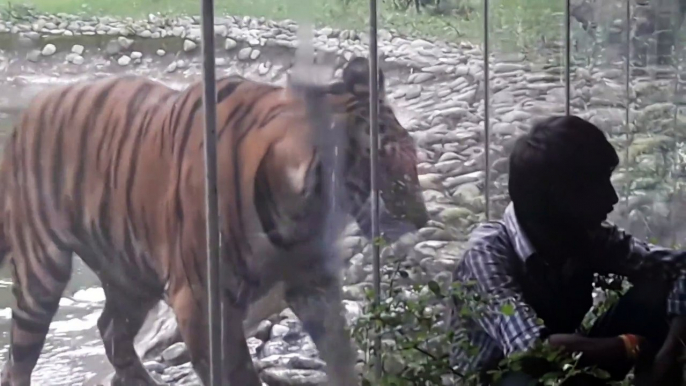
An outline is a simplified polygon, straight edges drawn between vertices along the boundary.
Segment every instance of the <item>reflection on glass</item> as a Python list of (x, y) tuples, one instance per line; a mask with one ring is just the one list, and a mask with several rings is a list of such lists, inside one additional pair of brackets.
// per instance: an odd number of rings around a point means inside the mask
[(683, 141), (677, 129), (680, 112), (678, 101), (682, 92), (678, 75), (682, 57), (680, 27), (683, 10), (677, 2), (652, 1), (637, 1), (632, 8), (630, 56), (631, 70), (629, 82), (629, 122), (623, 159), (623, 172), (616, 176), (616, 182), (625, 202), (624, 208), (618, 210), (616, 221), (637, 235), (667, 246), (673, 246), (679, 233), (678, 208), (681, 194), (680, 177), (676, 171), (680, 166), (680, 148)]
[(620, 164), (613, 178), (617, 192), (621, 200), (612, 219), (621, 223), (623, 216), (622, 211), (627, 201), (627, 183), (630, 179), (626, 160), (630, 150), (630, 143), (633, 137), (627, 124), (630, 103), (635, 99), (628, 77), (627, 56), (630, 50), (628, 43), (631, 30), (627, 12), (631, 12), (629, 2), (619, 1), (592, 4), (584, 2), (573, 2), (570, 10), (571, 22), (571, 102), (571, 113), (588, 120), (604, 130), (610, 141), (615, 147), (621, 159)]
[[(489, 0), (489, 80), (484, 77), (482, 0), (379, 0), (379, 66), (385, 74), (386, 97), (401, 125), (410, 132), (417, 146), (417, 167), (425, 201), (433, 221), (381, 251), (385, 291), (393, 284), (446, 283), (472, 228), (486, 218), (485, 189), (490, 189), (490, 218), (499, 219), (507, 203), (508, 157), (517, 136), (527, 132), (535, 119), (565, 112), (564, 0)], [(651, 0), (571, 0), (571, 22), (571, 111), (604, 129), (622, 159), (613, 179), (621, 201), (611, 219), (636, 235), (670, 246), (686, 237), (686, 97), (684, 67), (686, 59), (686, 33), (682, 27), (686, 1)], [(0, 5), (0, 66), (4, 71), (0, 101), (0, 142), (6, 139), (20, 111), (38, 91), (61, 83), (116, 74), (138, 74), (154, 78), (180, 90), (201, 77), (199, 1), (91, 1), (87, 2), (35, 0), (27, 5)], [(298, 46), (296, 21), (305, 19), (316, 22), (315, 40), (316, 62), (335, 66), (334, 76), (340, 78), (343, 66), (354, 56), (368, 56), (368, 0), (220, 0), (216, 2), (217, 76), (235, 74), (284, 86)], [(102, 291), (95, 276), (76, 258), (76, 268), (32, 380), (57, 386), (100, 380), (109, 373), (96, 322), (103, 305)], [(342, 290), (351, 315), (359, 315), (368, 300), (364, 291), (372, 287), (371, 244), (355, 225), (350, 225), (342, 242), (345, 265)], [(255, 321), (257, 336), (249, 340), (257, 361), (291, 350), (307, 356), (312, 346), (288, 311)], [(172, 318), (166, 308), (160, 306), (140, 335), (140, 352), (165, 338), (155, 330), (163, 325), (175, 340)], [(6, 266), (0, 273), (0, 353), (6, 354), (11, 296), (9, 285), (10, 270)], [(178, 345), (164, 353), (167, 362), (150, 365), (159, 369), (187, 359)], [(489, 104), (489, 183), (486, 187), (485, 106)], [(155, 348), (146, 359), (158, 360), (162, 350)], [(400, 293), (408, 297), (417, 295), (405, 287)], [(384, 342), (391, 346), (393, 339), (386, 336)]]
[(500, 217), (509, 201), (507, 194), (508, 157), (516, 138), (530, 129), (531, 123), (537, 119), (554, 114), (564, 114), (565, 105), (564, 58), (564, 1), (489, 0), (491, 18), (489, 31), (491, 80), (489, 78), (490, 98), (490, 118), (491, 145), (489, 150), (491, 159), (491, 216), (496, 219)]

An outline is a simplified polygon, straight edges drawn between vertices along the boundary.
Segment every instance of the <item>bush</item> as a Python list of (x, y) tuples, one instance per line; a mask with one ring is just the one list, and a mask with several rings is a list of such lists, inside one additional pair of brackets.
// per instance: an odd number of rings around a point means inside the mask
[[(363, 314), (353, 326), (352, 334), (357, 344), (364, 353), (363, 385), (396, 386), (460, 385), (469, 386), (479, 386), (478, 374), (461, 374), (449, 364), (449, 347), (456, 341), (460, 344), (468, 344), (460, 339), (460, 331), (451, 331), (448, 327), (448, 303), (453, 296), (461, 299), (465, 305), (459, 314), (464, 318), (469, 318), (483, 311), (487, 301), (468, 289), (475, 283), (455, 283), (449, 286), (441, 285), (434, 281), (405, 288), (396, 285), (397, 277), (408, 277), (407, 272), (396, 268), (384, 274), (389, 285), (378, 308), (373, 305), (373, 290), (367, 293), (368, 302)], [(605, 378), (609, 375), (601, 370), (591, 367), (581, 368), (578, 364), (579, 355), (565, 355), (550, 346), (542, 344), (527, 355), (544, 360), (548, 365), (548, 371), (541, 379), (545, 385), (559, 385), (571, 376), (583, 373), (600, 378)], [(597, 277), (596, 287), (602, 301), (598, 302), (589, 313), (584, 324), (589, 325), (617, 299), (626, 289), (626, 282), (620, 278), (607, 278)], [(379, 333), (382, 341), (381, 356), (384, 370), (382, 378), (376, 382), (374, 375), (374, 337)], [(521, 356), (512, 356), (502, 361), (499, 370), (491, 373), (496, 379), (509, 369), (518, 369), (521, 365)], [(505, 305), (499, 310), (505, 314), (513, 312), (511, 306)], [(617, 385), (628, 385), (629, 379)]]

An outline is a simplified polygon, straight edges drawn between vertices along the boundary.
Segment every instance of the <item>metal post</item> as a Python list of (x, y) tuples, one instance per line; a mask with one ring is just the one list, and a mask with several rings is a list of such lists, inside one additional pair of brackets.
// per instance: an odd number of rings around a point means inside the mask
[(205, 130), (204, 131), (206, 207), (207, 276), (207, 296), (209, 331), (210, 386), (218, 386), (222, 385), (222, 346), (221, 321), (220, 274), (218, 216), (216, 133), (216, 98), (214, 24), (214, 0), (202, 0), (202, 33), (203, 79), (204, 93), (203, 97)]
[[(630, 80), (631, 82), (631, 0), (626, 0), (626, 10), (625, 8), (626, 23), (625, 34), (626, 44), (625, 55), (626, 53), (625, 64), (625, 96), (626, 100), (625, 105), (625, 133), (626, 137), (625, 152), (625, 163), (624, 168), (629, 169), (629, 160), (631, 140), (630, 123), (631, 90)], [(629, 198), (630, 185), (626, 185), (624, 189), (624, 204), (628, 210)]]
[[(378, 132), (378, 72), (377, 31), (377, 0), (370, 0), (370, 13), (369, 17), (370, 29), (370, 38), (369, 42), (370, 60), (370, 145), (371, 189), (372, 193), (371, 202), (372, 248), (374, 292), (374, 306), (379, 307), (381, 300), (381, 282), (380, 251), (379, 238), (380, 234), (379, 219), (379, 197), (377, 168), (379, 143)], [(381, 341), (380, 333), (377, 332), (374, 339), (374, 366), (377, 383), (381, 380), (382, 372)]]
[(564, 16), (565, 16), (565, 69), (564, 75), (565, 77), (565, 115), (570, 116), (571, 94), (571, 81), (570, 77), (571, 67), (571, 25), (570, 21), (571, 13), (571, 0), (566, 0)]
[[(680, 52), (680, 44), (681, 40), (673, 20), (672, 18), (670, 26), (674, 39), (673, 52), (671, 56), (675, 76), (674, 85), (674, 94), (672, 98), (674, 107), (673, 122), (673, 129), (676, 134), (677, 130), (678, 122), (678, 117), (681, 105), (680, 90), (681, 75), (680, 72), (681, 57)], [(677, 235), (675, 231), (676, 227), (675, 211), (673, 207), (673, 201), (681, 195), (681, 190), (679, 182), (679, 176), (675, 180), (674, 193), (672, 194), (669, 215), (670, 222), (673, 230), (671, 236), (670, 243), (673, 247), (678, 242), (676, 241)], [(674, 159), (678, 161), (679, 153), (678, 145), (675, 142), (674, 149)], [(670, 165), (670, 174), (674, 175), (675, 171), (673, 165)]]
[(489, 112), (490, 100), (490, 64), (489, 58), (490, 54), (489, 45), (489, 0), (483, 0), (483, 35), (484, 77), (484, 134), (485, 140), (484, 144), (485, 180), (484, 192), (485, 196), (485, 216), (487, 221), (491, 219), (490, 202), (490, 182), (491, 178), (490, 151), (490, 116)]

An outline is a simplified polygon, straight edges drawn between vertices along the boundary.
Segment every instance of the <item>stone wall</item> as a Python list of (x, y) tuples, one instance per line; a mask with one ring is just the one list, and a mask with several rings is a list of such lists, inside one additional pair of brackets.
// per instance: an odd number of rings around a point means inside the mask
[[(433, 221), (426, 227), (382, 251), (386, 266), (399, 261), (411, 275), (402, 284), (431, 281), (448, 282), (470, 229), (485, 218), (484, 79), (482, 51), (474, 45), (415, 39), (381, 31), (379, 44), (389, 97), (402, 123), (410, 130), (419, 146), (421, 182)], [(599, 125), (618, 146), (624, 165), (614, 178), (626, 204), (617, 211), (616, 219), (641, 236), (656, 236), (665, 243), (684, 233), (677, 225), (682, 206), (680, 198), (680, 152), (685, 126), (673, 103), (674, 77), (669, 73), (643, 69), (632, 72), (628, 89), (622, 63), (608, 68), (573, 68), (571, 98), (573, 112)], [(65, 15), (58, 15), (0, 24), (1, 63), (9, 75), (5, 82), (14, 87), (30, 85), (34, 79), (63, 76), (94, 77), (131, 71), (157, 78), (179, 87), (200, 78), (200, 24), (193, 18), (166, 19), (151, 17), (145, 21), (98, 18), (87, 20)], [(517, 135), (525, 132), (534, 118), (564, 112), (563, 70), (557, 57), (541, 63), (529, 63), (523, 55), (497, 53), (491, 66), (491, 213), (497, 218), (506, 204), (507, 156)], [(295, 22), (226, 17), (216, 20), (218, 74), (237, 72), (254, 79), (283, 84), (297, 46)], [(249, 341), (266, 381), (271, 385), (298, 384), (324, 384), (321, 364), (308, 337), (288, 310), (266, 321), (262, 321)], [(351, 319), (360, 314), (364, 290), (372, 285), (370, 246), (352, 225), (341, 243), (348, 264), (344, 276), (346, 305)], [(347, 59), (367, 53), (366, 34), (323, 27), (315, 32), (318, 60), (341, 68)], [(166, 380), (190, 385), (194, 382), (182, 344), (175, 344), (160, 354), (162, 348), (151, 352), (149, 368)], [(173, 331), (173, 323), (162, 306), (160, 315), (151, 315), (138, 346), (141, 353), (163, 337), (169, 345), (175, 336), (163, 336), (158, 329)], [(627, 107), (631, 125), (624, 124)]]

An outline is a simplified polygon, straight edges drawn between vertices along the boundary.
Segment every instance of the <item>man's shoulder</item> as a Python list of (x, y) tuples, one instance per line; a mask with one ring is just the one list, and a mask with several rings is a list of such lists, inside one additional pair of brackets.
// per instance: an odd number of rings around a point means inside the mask
[(511, 272), (513, 268), (512, 264), (516, 259), (517, 255), (511, 235), (504, 223), (499, 221), (490, 221), (478, 225), (471, 233), (469, 242), (462, 258), (455, 268), (453, 275), (454, 280), (474, 280), (492, 285), (494, 280), (503, 280), (503, 274)]
[(469, 237), (468, 249), (477, 248), (481, 248), (489, 246), (492, 247), (504, 247), (508, 245), (510, 236), (504, 223), (500, 221), (489, 221), (480, 224), (474, 228)]
[(499, 221), (489, 221), (479, 225), (471, 232), (467, 248), (465, 251), (464, 260), (478, 260), (482, 261), (491, 259), (506, 258), (511, 254), (516, 254), (507, 229), (504, 223)]

